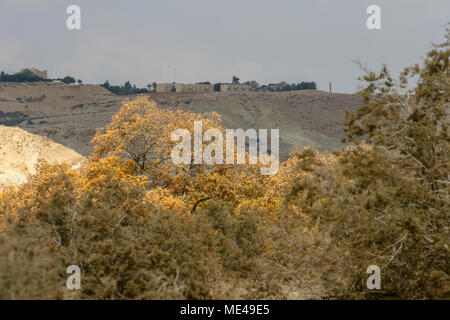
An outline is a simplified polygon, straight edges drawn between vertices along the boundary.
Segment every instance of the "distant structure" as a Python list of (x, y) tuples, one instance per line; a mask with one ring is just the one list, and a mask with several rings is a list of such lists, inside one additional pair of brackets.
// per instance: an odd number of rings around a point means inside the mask
[(46, 80), (48, 79), (47, 74), (47, 70), (44, 70), (42, 71), (35, 68), (25, 68), (20, 71), (20, 73), (28, 72), (27, 71), (32, 73), (36, 75), (37, 76), (41, 77), (42, 79)]
[(249, 85), (240, 84), (226, 83), (221, 83), (220, 86), (220, 92), (248, 92), (253, 90), (253, 88)]
[(166, 92), (189, 93), (203, 93), (215, 91), (213, 85), (209, 84), (192, 84), (172, 83), (157, 83), (156, 86), (156, 92)]

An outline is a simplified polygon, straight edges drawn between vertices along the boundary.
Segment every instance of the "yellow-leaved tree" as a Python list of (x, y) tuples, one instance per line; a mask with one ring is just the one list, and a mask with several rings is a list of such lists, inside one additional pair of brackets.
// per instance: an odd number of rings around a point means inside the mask
[[(186, 202), (194, 213), (200, 203), (216, 198), (232, 201), (261, 195), (266, 178), (259, 173), (259, 165), (194, 164), (195, 150), (191, 147), (190, 164), (174, 164), (171, 158), (172, 151), (178, 142), (171, 139), (173, 132), (177, 130), (187, 130), (192, 138), (194, 134), (194, 123), (200, 120), (203, 133), (210, 129), (216, 129), (225, 136), (225, 132), (220, 115), (216, 113), (197, 114), (187, 111), (158, 108), (155, 102), (141, 95), (134, 100), (125, 102), (110, 124), (103, 131), (99, 130), (92, 141), (94, 145), (94, 160), (114, 156), (134, 163), (136, 174), (148, 177), (147, 189), (163, 188), (174, 202), (178, 202), (177, 207)], [(206, 142), (200, 137), (203, 150), (214, 141)], [(148, 196), (160, 197), (161, 192), (151, 191)], [(225, 142), (222, 147), (225, 153)], [(165, 206), (171, 206), (167, 202)]]

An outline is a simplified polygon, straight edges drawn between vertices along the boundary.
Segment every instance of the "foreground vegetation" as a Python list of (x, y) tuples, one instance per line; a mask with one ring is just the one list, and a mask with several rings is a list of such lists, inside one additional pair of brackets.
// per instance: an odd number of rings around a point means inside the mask
[[(173, 144), (169, 136), (174, 129), (183, 128), (192, 131), (192, 121), (203, 120), (203, 128), (222, 128), (220, 116), (214, 113), (202, 115), (159, 108), (144, 97), (125, 103), (108, 127), (93, 138), (94, 154), (81, 169), (42, 164), (37, 175), (18, 190), (7, 190), (0, 195), (0, 299), (40, 298), (53, 299), (67, 298), (65, 287), (67, 265), (77, 264), (82, 269), (82, 288), (74, 294), (76, 298), (115, 299), (133, 299), (186, 298), (190, 299), (319, 297), (324, 298), (450, 298), (449, 223), (449, 66), (450, 42), (447, 33), (447, 41), (431, 50), (422, 64), (407, 68), (398, 80), (393, 79), (385, 66), (378, 74), (367, 70), (362, 78), (368, 85), (361, 92), (366, 105), (346, 117), (346, 134), (353, 145), (332, 154), (321, 154), (309, 148), (296, 150), (274, 176), (260, 176), (259, 164), (234, 166), (173, 165), (169, 159)], [(369, 291), (366, 287), (367, 266), (381, 266), (382, 290)], [(413, 77), (417, 84), (407, 83)]]

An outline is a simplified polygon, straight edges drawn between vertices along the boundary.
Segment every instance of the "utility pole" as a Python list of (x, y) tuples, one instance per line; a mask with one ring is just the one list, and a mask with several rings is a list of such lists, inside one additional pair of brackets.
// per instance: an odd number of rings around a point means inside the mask
[(332, 84), (333, 83), (329, 82), (329, 91), (331, 94), (332, 90)]

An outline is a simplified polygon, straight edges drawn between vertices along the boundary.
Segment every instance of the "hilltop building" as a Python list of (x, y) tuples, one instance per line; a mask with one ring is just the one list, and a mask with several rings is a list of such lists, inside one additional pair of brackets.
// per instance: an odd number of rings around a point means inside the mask
[(157, 83), (156, 86), (156, 92), (166, 92), (189, 93), (201, 93), (212, 92), (214, 87), (210, 84), (193, 84), (171, 83)]
[(205, 83), (190, 84), (174, 83), (157, 83), (155, 91), (160, 93), (163, 92), (168, 93), (172, 92), (181, 93), (204, 93), (216, 91), (225, 92), (246, 92), (253, 91), (253, 88), (249, 85), (243, 84), (221, 83), (215, 86), (211, 84)]
[(239, 84), (225, 83), (221, 83), (220, 86), (220, 92), (248, 92), (253, 90), (251, 86), (249, 85)]

